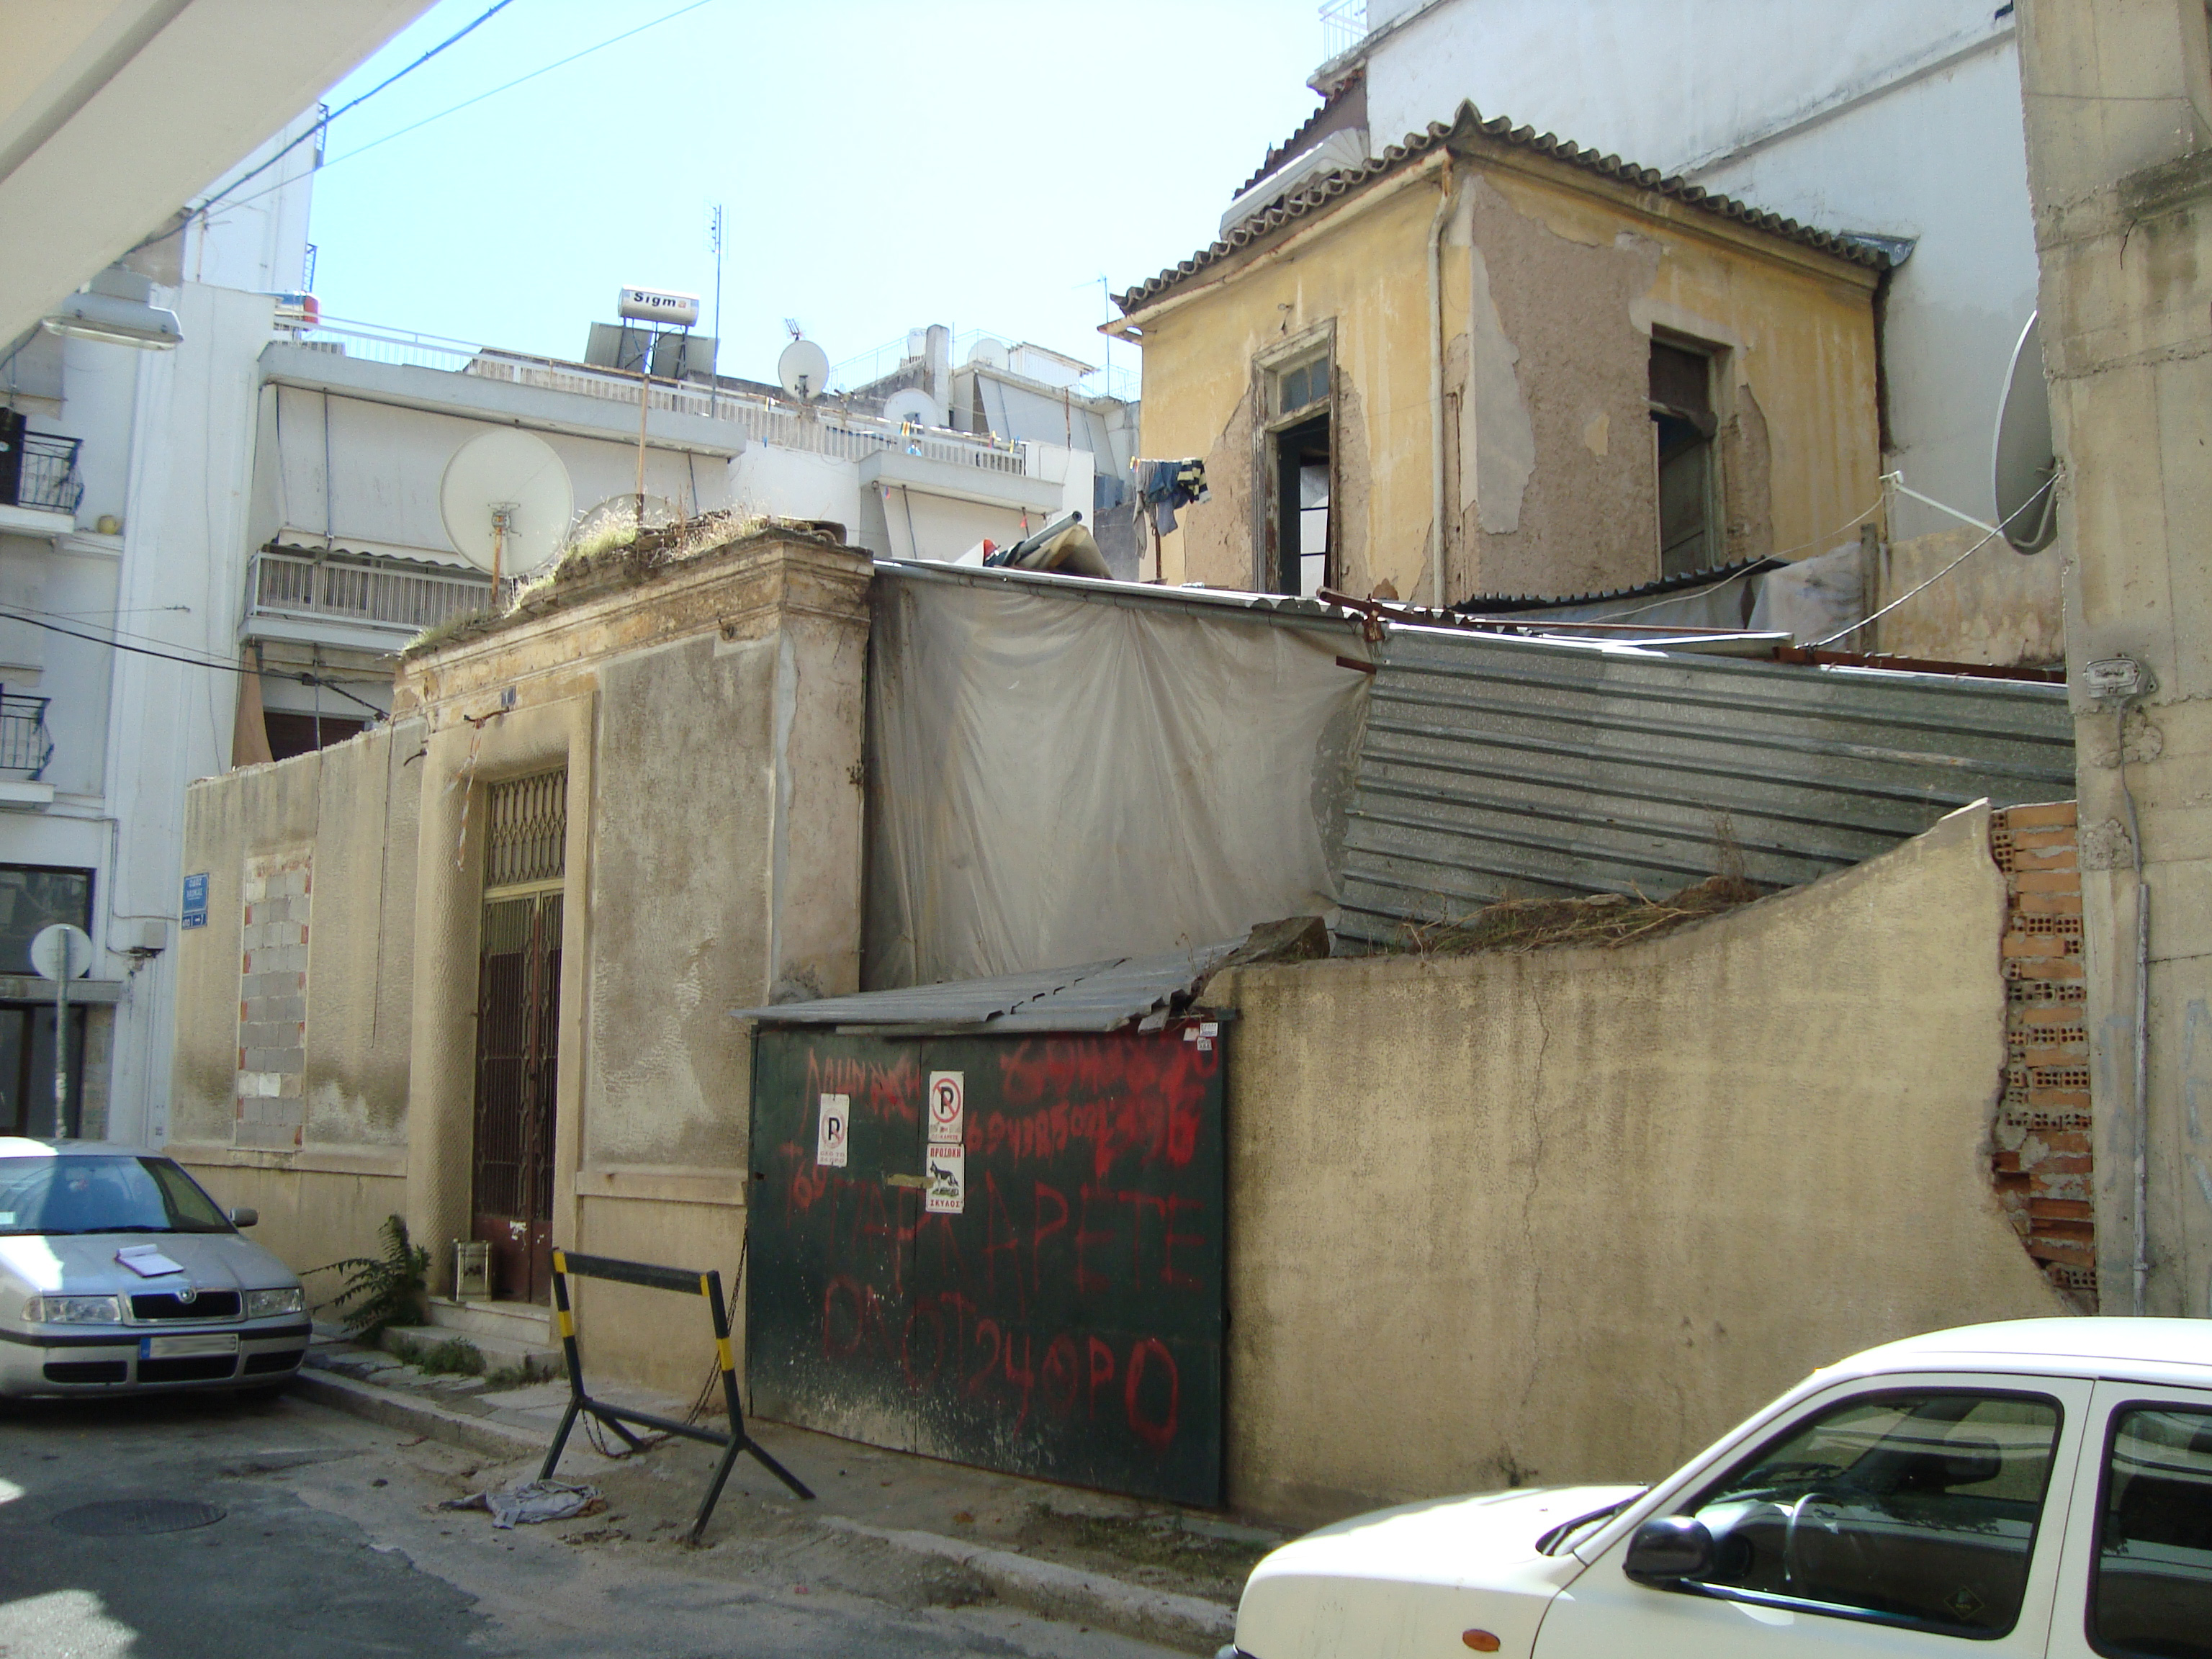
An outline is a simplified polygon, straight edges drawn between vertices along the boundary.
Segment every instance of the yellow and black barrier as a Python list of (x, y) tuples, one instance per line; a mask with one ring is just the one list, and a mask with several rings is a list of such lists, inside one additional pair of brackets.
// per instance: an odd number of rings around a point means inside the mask
[[(739, 1453), (749, 1453), (800, 1498), (812, 1499), (814, 1494), (746, 1433), (738, 1392), (729, 1325), (719, 1275), (555, 1249), (552, 1257), (556, 1318), (570, 1388), (570, 1398), (538, 1478), (550, 1480), (579, 1415), (587, 1414), (609, 1427), (635, 1451), (643, 1444), (624, 1425), (632, 1424), (724, 1449), (701, 1508), (685, 1540), (695, 1544), (700, 1539)], [(705, 1297), (710, 1313), (729, 1429), (725, 1432), (593, 1399), (586, 1390), (566, 1280), (572, 1274)]]

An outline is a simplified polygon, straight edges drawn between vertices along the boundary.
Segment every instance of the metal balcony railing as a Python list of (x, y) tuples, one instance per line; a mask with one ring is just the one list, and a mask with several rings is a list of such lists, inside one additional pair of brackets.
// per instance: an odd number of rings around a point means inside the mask
[(25, 433), (21, 439), (22, 454), (13, 500), (5, 504), (75, 514), (84, 490), (76, 469), (82, 440), (45, 434)]
[(493, 589), (489, 577), (470, 572), (426, 568), (368, 556), (337, 554), (321, 556), (266, 550), (252, 556), (248, 573), (246, 606), (248, 618), (274, 618), (307, 623), (339, 623), (388, 632), (400, 643), (424, 629), (490, 606)]
[(0, 770), (21, 774), (33, 781), (40, 780), (53, 753), (53, 744), (45, 721), (49, 698), (0, 692)]

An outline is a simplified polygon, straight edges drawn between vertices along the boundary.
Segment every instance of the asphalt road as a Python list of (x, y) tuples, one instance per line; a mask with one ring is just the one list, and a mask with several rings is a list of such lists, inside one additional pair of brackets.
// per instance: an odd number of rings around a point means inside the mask
[[(85, 1405), (19, 1404), (0, 1409), (0, 1659), (355, 1659), (359, 1655), (438, 1659), (530, 1654), (538, 1659), (704, 1659), (704, 1656), (1069, 1656), (1071, 1659), (1164, 1659), (1164, 1650), (965, 1599), (959, 1587), (768, 1516), (761, 1527), (708, 1551), (689, 1552), (666, 1538), (627, 1538), (619, 1516), (496, 1533), (483, 1513), (440, 1511), (437, 1502), (484, 1480), (469, 1455), (289, 1399), (253, 1401), (204, 1395)], [(131, 1528), (203, 1522), (162, 1532)]]

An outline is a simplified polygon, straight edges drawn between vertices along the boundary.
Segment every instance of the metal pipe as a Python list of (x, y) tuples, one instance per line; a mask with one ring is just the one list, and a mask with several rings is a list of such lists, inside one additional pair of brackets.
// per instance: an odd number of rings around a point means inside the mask
[(1455, 185), (1450, 151), (1446, 149), (1438, 178), (1440, 198), (1428, 233), (1426, 261), (1428, 317), (1431, 332), (1430, 395), (1431, 491), (1431, 607), (1441, 611), (1445, 604), (1444, 574), (1446, 491), (1444, 483), (1445, 441), (1443, 404), (1444, 323), (1441, 278), (1441, 252), (1443, 234), (1453, 206)]
[(2148, 1271), (2147, 1215), (2148, 1196), (2148, 980), (2149, 953), (2150, 892), (2144, 872), (2137, 807), (2127, 781), (2124, 724), (2127, 704), (2124, 702), (2116, 707), (2116, 763), (2128, 818), (2136, 897), (2136, 1004), (2133, 1037), (2133, 1249), (2130, 1310), (2135, 1316), (2145, 1315)]

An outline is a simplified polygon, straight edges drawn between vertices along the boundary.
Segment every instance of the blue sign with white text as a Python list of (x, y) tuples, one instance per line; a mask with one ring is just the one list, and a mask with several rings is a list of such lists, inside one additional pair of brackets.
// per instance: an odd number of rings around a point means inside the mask
[(183, 883), (182, 927), (188, 929), (207, 926), (208, 919), (208, 896), (210, 876), (206, 872), (185, 876)]

